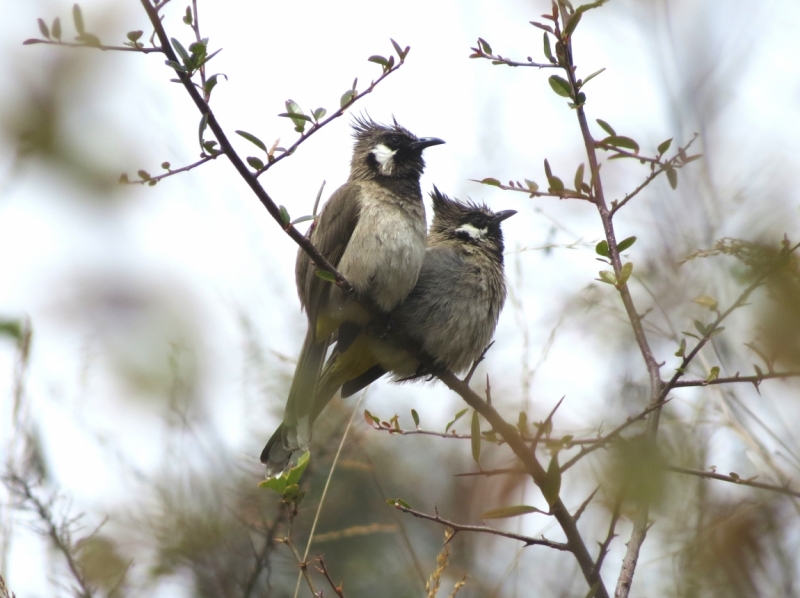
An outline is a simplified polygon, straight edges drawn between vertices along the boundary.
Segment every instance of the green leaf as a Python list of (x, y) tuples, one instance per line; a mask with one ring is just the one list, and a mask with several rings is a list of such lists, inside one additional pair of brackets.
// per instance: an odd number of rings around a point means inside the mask
[(150, 174), (146, 171), (142, 169), (143, 170), (138, 170), (137, 173), (142, 180), (148, 181), (152, 178)]
[(351, 89), (344, 93), (341, 97), (340, 102), (340, 107), (343, 108), (347, 105), (352, 102), (355, 96), (354, 91)]
[[(364, 412), (364, 416), (365, 420), (368, 424), (372, 425), (373, 423), (380, 426), (380, 418), (373, 415), (370, 411), (365, 409)], [(321, 279), (326, 277), (320, 276)], [(331, 273), (325, 272), (327, 275)], [(335, 277), (331, 282), (335, 281)], [(317, 272), (322, 272), (321, 270)]]
[(217, 85), (218, 81), (219, 74), (215, 74), (207, 78), (204, 88), (205, 94), (208, 96), (210, 96), (212, 89)]
[(702, 295), (692, 300), (694, 302), (702, 306), (707, 307), (711, 311), (716, 311), (718, 307), (718, 301), (714, 298), (706, 295)]
[(134, 30), (136, 31), (131, 31), (126, 34), (127, 39), (131, 40), (130, 41), (135, 43), (138, 39), (140, 39), (143, 34), (143, 30)]
[(551, 459), (546, 474), (544, 482), (541, 487), (541, 490), (548, 503), (551, 507), (558, 501), (561, 487), (561, 471), (558, 462), (558, 453), (555, 453)]
[(73, 7), (73, 17), (75, 28), (79, 35), (85, 34), (85, 27), (83, 18), (81, 10), (77, 2)]
[(191, 26), (193, 21), (191, 9), (188, 5), (186, 9), (185, 13), (182, 19), (184, 23)]
[(491, 55), (492, 53), (492, 49), (488, 42), (481, 38), (478, 38), (478, 42), (480, 47), (485, 54), (487, 54)]
[(713, 366), (710, 370), (710, 371), (706, 379), (707, 382), (711, 382), (719, 377), (720, 369), (718, 366)]
[(674, 355), (680, 357), (684, 357), (687, 343), (685, 338), (682, 338), (678, 349), (675, 353)]
[(191, 57), (187, 51), (182, 45), (176, 38), (171, 38), (171, 42), (176, 51), (185, 65), (190, 62)]
[(294, 114), (304, 114), (303, 110), (300, 107), (297, 103), (290, 99), (285, 101), (285, 105), (288, 112)]
[(524, 179), (526, 185), (531, 193), (535, 193), (539, 191), (539, 186), (536, 182), (526, 179)]
[(302, 216), (297, 218), (290, 223), (293, 225), (316, 219), (313, 215), (305, 215), (307, 216)]
[(448, 432), (453, 425), (469, 410), (466, 408), (456, 413), (456, 414), (452, 420), (446, 425), (445, 432)]
[(595, 250), (598, 255), (605, 257), (610, 257), (609, 248), (608, 242), (606, 240), (602, 240), (596, 244)]
[(284, 225), (288, 225), (290, 223), (291, 219), (288, 211), (283, 205), (279, 205), (279, 208), (281, 219)]
[(477, 463), (480, 469), (481, 440), (479, 415), (477, 411), (473, 411), (471, 426), (471, 447), (473, 460)]
[(410, 50), (410, 46), (407, 46), (403, 49), (401, 49), (400, 45), (394, 40), (390, 38), (390, 40), (397, 54), (401, 60), (404, 60)]
[(267, 151), (265, 144), (259, 139), (253, 135), (245, 131), (241, 130), (234, 131), (239, 135), (252, 143), (258, 147), (266, 153)]
[(602, 282), (613, 285), (617, 285), (617, 280), (615, 274), (610, 271), (599, 271), (599, 280)]
[(49, 30), (43, 19), (39, 18), (37, 20), (39, 28), (40, 31), (44, 38), (49, 39), (51, 38)]
[(170, 60), (165, 60), (165, 64), (169, 66), (175, 70), (181, 72), (186, 72), (186, 71), (185, 67), (178, 63), (174, 61)]
[(582, 85), (583, 86), (584, 86), (592, 79), (599, 75), (607, 69), (604, 67), (592, 73), (583, 80)]
[(476, 182), (479, 182), (486, 185), (501, 187), (501, 182), (497, 179), (489, 177)]
[[(323, 270), (317, 269), (315, 272), (316, 276), (328, 282), (336, 283), (337, 280), (335, 275), (333, 273)], [(376, 423), (380, 423), (379, 418)]]
[(547, 32), (543, 32), (543, 39), (544, 53), (546, 57), (551, 63), (555, 61), (552, 54), (551, 46)]
[(286, 478), (283, 474), (279, 476), (275, 476), (261, 482), (257, 485), (262, 488), (266, 488), (274, 491), (283, 496), (287, 485)]
[(626, 283), (630, 277), (632, 273), (633, 267), (633, 262), (627, 262), (622, 265), (620, 276), (618, 280), (618, 285), (622, 285)]
[(716, 328), (710, 332), (709, 337), (712, 337), (722, 333), (725, 329), (725, 327), (718, 327)]
[(18, 320), (12, 320), (0, 319), (0, 336), (8, 336), (13, 338), (18, 341), (22, 339), (22, 323)]
[(249, 165), (256, 170), (261, 170), (264, 166), (263, 161), (257, 157), (253, 156), (249, 156), (245, 159)]
[(658, 145), (657, 150), (660, 155), (662, 155), (667, 152), (672, 142), (673, 138), (670, 138)]
[(411, 415), (413, 420), (416, 427), (419, 427), (420, 423), (419, 415), (415, 409), (411, 409)]
[(397, 507), (402, 507), (407, 509), (411, 509), (410, 504), (405, 501), (401, 499), (397, 498), (399, 499), (387, 499), (387, 504)]
[(580, 21), (582, 13), (576, 11), (569, 20), (565, 29), (562, 34), (562, 39), (566, 40), (566, 39), (570, 37), (575, 30), (577, 26)]
[(576, 191), (580, 192), (583, 181), (584, 175), (584, 165), (582, 162), (577, 169), (575, 174), (574, 181), (574, 187)]
[(389, 64), (388, 60), (384, 57), (379, 55), (373, 55), (368, 58), (368, 61), (376, 63), (386, 68), (388, 68)]
[(287, 475), (287, 485), (297, 484), (300, 478), (308, 465), (310, 458), (310, 453), (307, 449), (299, 459), (296, 466), (290, 469)]
[(707, 327), (704, 325), (698, 320), (694, 320), (693, 322), (696, 329), (702, 336), (705, 336), (707, 331)]
[(677, 189), (678, 181), (678, 175), (676, 169), (671, 168), (666, 171), (666, 174), (670, 185), (673, 190)]
[(630, 138), (625, 136), (611, 135), (600, 142), (606, 145), (629, 149), (638, 154), (639, 150), (639, 146), (637, 142)]
[(563, 97), (570, 98), (572, 97), (572, 93), (570, 85), (568, 81), (557, 75), (553, 75), (549, 77), (548, 81), (551, 87), (556, 94)]
[(543, 511), (535, 507), (526, 505), (518, 505), (514, 506), (489, 510), (481, 514), (480, 517), (482, 520), (514, 517), (532, 513), (543, 513)]
[(327, 112), (325, 108), (320, 107), (312, 111), (312, 115), (313, 115), (315, 121), (317, 121), (321, 120), (325, 116)]
[(52, 37), (61, 42), (62, 30), (60, 18), (56, 17), (53, 22), (51, 30)]
[(297, 484), (287, 485), (287, 486), (282, 495), (284, 501), (288, 503), (293, 503), (298, 505), (305, 496), (305, 492), (301, 491)]
[(625, 239), (618, 243), (617, 248), (619, 252), (623, 252), (629, 248), (634, 244), (637, 239), (637, 236), (632, 236)]
[(88, 46), (97, 47), (101, 46), (101, 41), (96, 35), (86, 32), (85, 32), (74, 38), (79, 42), (84, 44)]
[(607, 133), (611, 136), (615, 136), (616, 134), (615, 130), (610, 126), (610, 124), (605, 121), (601, 119), (596, 119), (596, 121), (601, 128)]

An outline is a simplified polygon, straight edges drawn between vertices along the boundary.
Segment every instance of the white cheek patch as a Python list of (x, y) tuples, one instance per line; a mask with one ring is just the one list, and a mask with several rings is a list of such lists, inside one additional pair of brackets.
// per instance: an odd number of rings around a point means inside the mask
[(478, 240), (484, 238), (487, 233), (487, 228), (480, 229), (468, 223), (463, 225), (455, 230), (456, 233), (463, 232), (467, 234), (471, 238), (474, 240)]
[(392, 171), (394, 166), (393, 159), (397, 150), (393, 150), (383, 144), (377, 144), (371, 151), (379, 165), (379, 170), (384, 174), (390, 174)]

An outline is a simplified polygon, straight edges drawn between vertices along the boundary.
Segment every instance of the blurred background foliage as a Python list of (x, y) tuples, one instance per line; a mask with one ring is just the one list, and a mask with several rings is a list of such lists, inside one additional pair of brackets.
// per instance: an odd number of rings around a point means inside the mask
[[(16, 7), (3, 32), (0, 199), (0, 375), (7, 467), (28, 481), (60, 527), (70, 530), (75, 563), (97, 596), (293, 596), (299, 567), (284, 543), (288, 513), (277, 497), (259, 488), (258, 450), (280, 414), (303, 326), (291, 283), (294, 251), (226, 166), (215, 163), (151, 189), (118, 185), (119, 172), (196, 159), (194, 112), (156, 59), (77, 49), (18, 46), (40, 17), (67, 16), (70, 4), (45, 2)], [(797, 169), (800, 83), (795, 61), (800, 10), (790, 1), (616, 0), (584, 18), (575, 40), (578, 65), (587, 54), (610, 70), (590, 88), (588, 110), (651, 149), (670, 135), (683, 145), (697, 131), (704, 159), (681, 171), (676, 192), (659, 179), (618, 215), (621, 236), (636, 235), (632, 289), (665, 378), (673, 374), (682, 333), (714, 317), (702, 295), (728, 307), (780, 250), (783, 237), (799, 242)], [(453, 3), (442, 13), (411, 2), (397, 19), (427, 19), (444, 31), (456, 19), (466, 41), (448, 37), (482, 94), (456, 89), (475, 111), (466, 122), (447, 113), (460, 99), (446, 94), (442, 63), (424, 42), (405, 70), (363, 105), (379, 118), (412, 113), (413, 131), (445, 137), (460, 161), (428, 163), (439, 187), (525, 212), (506, 232), (511, 293), (493, 350), (474, 378), (477, 389), (489, 374), (494, 404), (514, 422), (519, 411), (540, 422), (564, 393), (552, 435), (594, 436), (646, 408), (647, 374), (616, 293), (596, 281), (595, 244), (602, 233), (594, 211), (578, 202), (513, 198), (466, 182), (489, 175), (505, 180), (539, 172), (545, 156), (565, 172), (585, 160), (573, 116), (553, 95), (541, 73), (467, 61), (468, 45), (479, 35), (540, 59), (540, 41), (525, 24), (548, 8), (545, 2), (511, 2), (494, 10)], [(621, 492), (653, 500), (652, 526), (638, 565), (633, 596), (797, 596), (800, 592), (798, 500), (786, 495), (664, 471), (663, 465), (718, 471), (777, 485), (791, 484), (800, 467), (798, 382), (787, 379), (676, 390), (664, 411), (657, 454), (642, 449), (639, 423), (621, 441), (587, 458), (563, 476), (562, 496), (573, 511), (598, 484), (601, 489), (580, 522), (592, 551), (604, 538)], [(320, 517), (310, 556), (320, 555), (347, 597), (422, 595), (443, 543), (443, 528), (398, 513), (385, 500), (400, 497), (417, 509), (474, 525), (488, 509), (517, 504), (546, 505), (525, 476), (452, 477), (475, 469), (468, 441), (376, 432), (356, 416)], [(721, 377), (800, 369), (800, 269), (793, 256), (725, 324), (726, 329), (698, 357), (687, 377), (703, 379), (717, 366)], [(587, 590), (571, 555), (491, 536), (461, 533), (452, 540), (439, 596), (468, 575), (459, 597), (582, 596)], [(0, 572), (19, 597), (73, 595), (74, 580), (37, 514), (11, 484), (3, 497)], [(347, 170), (324, 174), (324, 162), (346, 170), (349, 151), (346, 123), (319, 135), (267, 183), (292, 200), (310, 202), (323, 177), (335, 188)], [(423, 428), (441, 430), (462, 405), (435, 384), (394, 387), (380, 383), (367, 392), (368, 407), (385, 420), (398, 412), (402, 429), (413, 428), (409, 408), (420, 411)], [(352, 402), (335, 401), (318, 427), (293, 538), (304, 547)], [(144, 26), (139, 7), (93, 2), (83, 10), (104, 42)], [(246, 66), (228, 89), (257, 80), (260, 63), (281, 59), (250, 39), (213, 30), (234, 57), (219, 67), (230, 75), (237, 58)], [(608, 196), (620, 198), (647, 174), (638, 164), (614, 161), (603, 168)], [(503, 529), (561, 540), (558, 528), (548, 518), (535, 514), (491, 523)], [(627, 500), (603, 573), (613, 587), (630, 530)], [(384, 38), (397, 35), (359, 3), (336, 9)], [(514, 467), (506, 448), (483, 445), (483, 468)], [(294, 88), (273, 73), (267, 83), (281, 99), (261, 108), (273, 117)], [(234, 129), (238, 91), (220, 98), (223, 123)], [(341, 48), (337, 76), (347, 82), (354, 68)], [(297, 43), (320, 54), (325, 45), (306, 32)], [(240, 21), (256, 8), (244, 2), (226, 9)], [(182, 6), (175, 6), (167, 31), (179, 31)], [(368, 41), (355, 45), (359, 61), (375, 51)], [(316, 76), (299, 67), (313, 90)], [(310, 189), (289, 186), (307, 176)], [(235, 54), (239, 41), (251, 55)], [(467, 433), (467, 416), (455, 428)]]

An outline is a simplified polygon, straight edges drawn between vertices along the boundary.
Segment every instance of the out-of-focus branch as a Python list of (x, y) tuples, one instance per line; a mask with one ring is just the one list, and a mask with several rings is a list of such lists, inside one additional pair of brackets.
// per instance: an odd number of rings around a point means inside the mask
[(319, 564), (317, 568), (324, 576), (328, 582), (331, 587), (339, 598), (344, 598), (343, 588), (341, 584), (337, 586), (331, 577), (326, 567), (322, 555), (317, 558)]
[(670, 466), (668, 465), (663, 468), (668, 471), (709, 479), (713, 479), (727, 482), (739, 485), (762, 489), (800, 498), (800, 491), (794, 490), (786, 486), (781, 486), (762, 483), (753, 481), (753, 479), (742, 479), (736, 475), (725, 475), (710, 471), (697, 470), (676, 466)]
[(680, 380), (675, 382), (671, 388), (696, 387), (701, 387), (711, 385), (738, 383), (744, 382), (753, 384), (757, 386), (765, 380), (772, 379), (782, 379), (800, 377), (800, 371), (788, 371), (786, 372), (778, 372), (766, 373), (759, 375), (743, 376), (737, 375), (730, 377), (715, 378), (711, 380)]
[(564, 543), (551, 541), (544, 538), (535, 538), (496, 529), (485, 526), (464, 525), (440, 517), (437, 509), (435, 515), (427, 514), (410, 508), (396, 501), (393, 506), (402, 512), (407, 513), (419, 518), (435, 522), (446, 526), (453, 530), (454, 535), (460, 531), (483, 533), (499, 536), (523, 542), (526, 546), (537, 545), (545, 546), (562, 551), (570, 551), (569, 546)]
[(164, 51), (159, 47), (140, 47), (118, 46), (111, 46), (100, 44), (95, 44), (57, 41), (51, 40), (46, 40), (35, 38), (24, 40), (23, 45), (52, 45), (75, 48), (88, 48), (97, 50), (108, 51), (134, 52), (146, 54), (153, 53), (161, 53)]

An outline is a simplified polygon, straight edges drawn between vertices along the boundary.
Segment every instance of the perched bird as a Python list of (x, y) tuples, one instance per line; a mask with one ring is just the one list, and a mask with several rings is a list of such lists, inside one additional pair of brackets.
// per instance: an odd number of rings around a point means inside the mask
[(435, 188), (432, 194), (434, 217), (429, 235), (425, 259), (416, 285), (405, 301), (391, 313), (392, 334), (386, 335), (367, 326), (362, 328), (356, 338), (346, 347), (336, 346), (321, 375), (317, 392), (320, 397), (332, 397), (341, 386), (342, 397), (350, 396), (388, 372), (399, 382), (429, 374), (421, 362), (392, 340), (404, 337), (411, 340), (437, 365), (457, 373), (466, 370), (482, 353), (492, 339), (506, 296), (506, 286), (503, 263), (503, 238), (500, 223), (517, 212), (510, 210), (495, 213), (484, 205), (460, 202), (449, 198)]
[[(354, 122), (354, 145), (349, 180), (328, 199), (309, 232), (311, 242), (352, 285), (356, 296), (370, 300), (387, 314), (403, 301), (415, 285), (425, 256), (426, 238), (425, 210), (419, 183), (425, 164), (421, 154), (425, 148), (445, 142), (437, 138), (418, 138), (396, 123), (386, 126), (361, 117)], [(301, 248), (296, 259), (296, 283), (301, 305), (307, 312), (308, 328), (288, 397), (283, 422), (273, 435), (262, 452), (261, 461), (267, 466), (267, 477), (280, 473), (288, 464), (292, 453), (306, 446), (311, 437), (311, 426), (330, 398), (321, 399), (316, 391), (318, 379), (328, 349), (335, 335), (339, 347), (344, 348), (370, 316), (353, 296), (346, 296), (339, 287), (316, 276), (316, 267)]]

